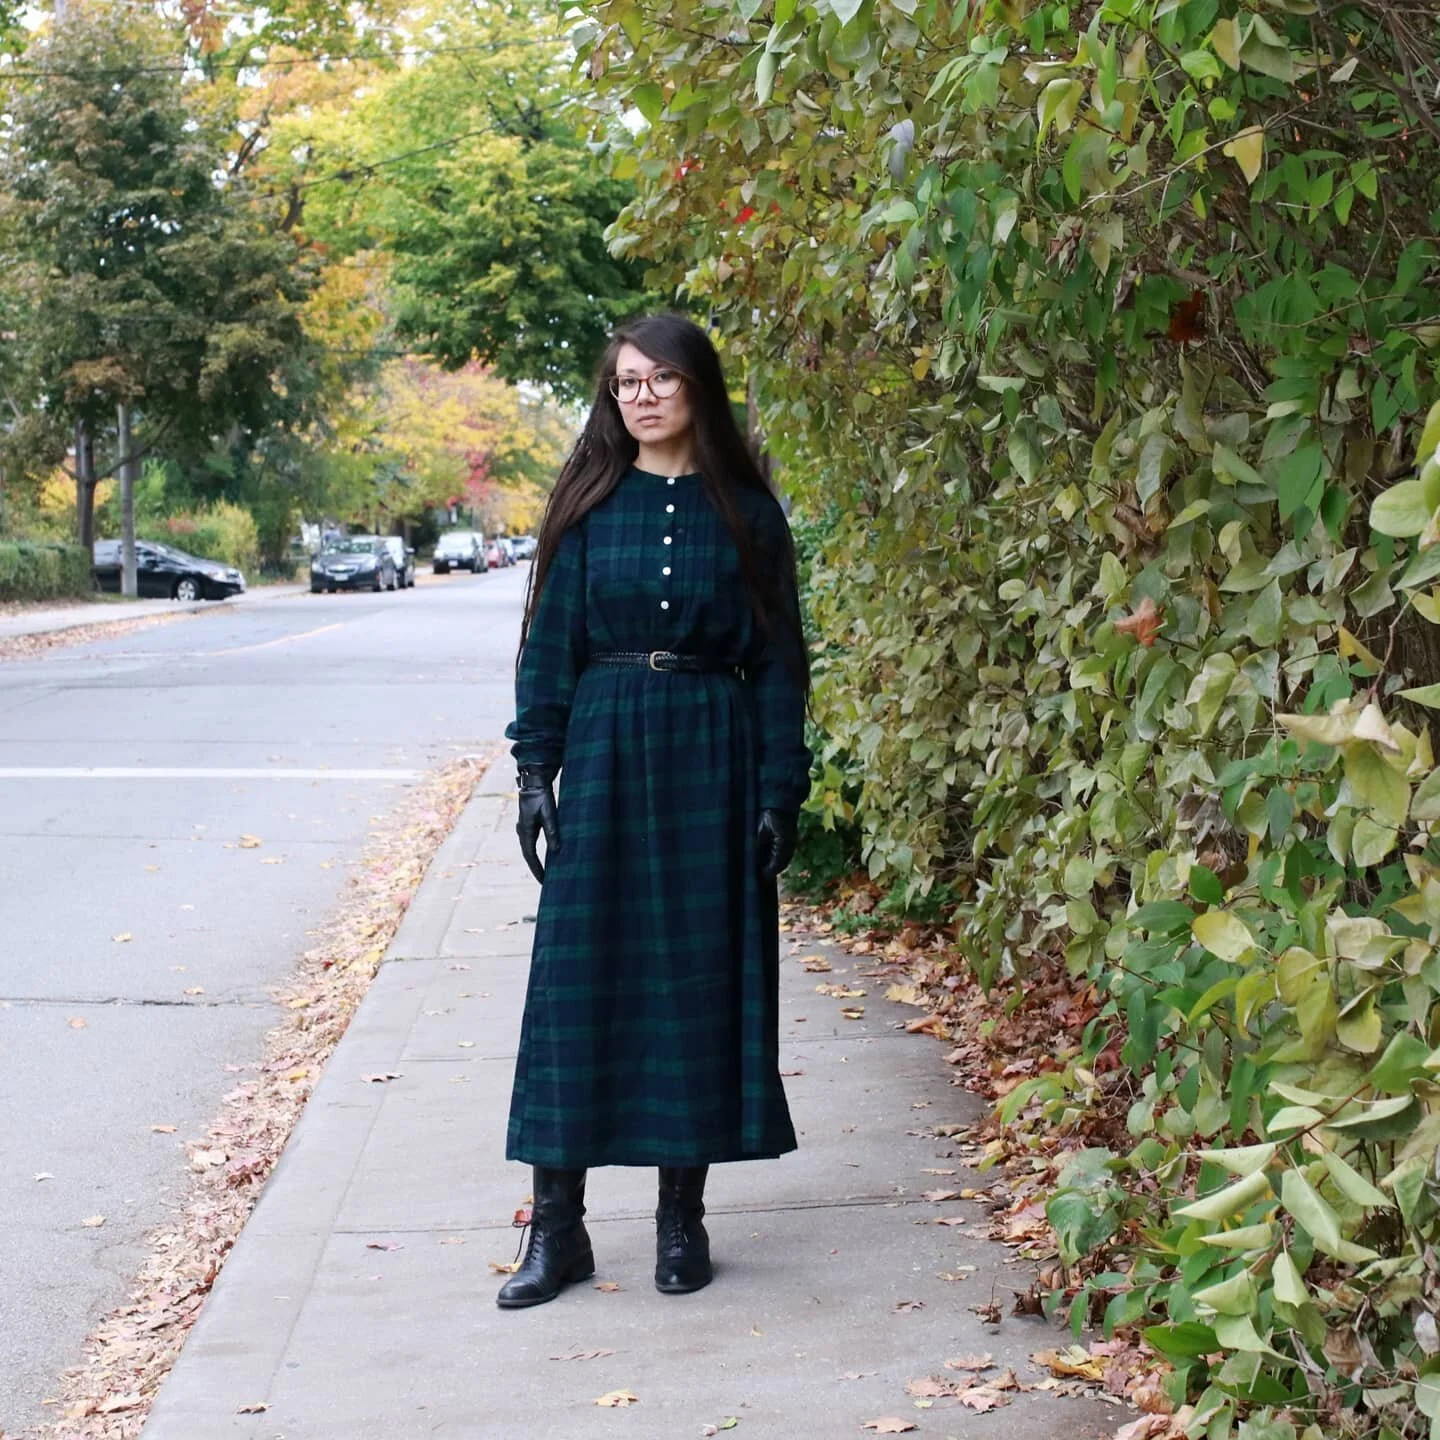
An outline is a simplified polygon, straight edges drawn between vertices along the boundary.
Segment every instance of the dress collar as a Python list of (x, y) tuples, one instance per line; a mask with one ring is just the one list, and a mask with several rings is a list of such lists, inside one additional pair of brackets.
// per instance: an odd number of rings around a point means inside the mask
[(684, 479), (701, 479), (699, 472), (688, 472), (672, 476), (646, 470), (633, 463), (630, 468), (631, 472), (645, 479), (653, 480)]

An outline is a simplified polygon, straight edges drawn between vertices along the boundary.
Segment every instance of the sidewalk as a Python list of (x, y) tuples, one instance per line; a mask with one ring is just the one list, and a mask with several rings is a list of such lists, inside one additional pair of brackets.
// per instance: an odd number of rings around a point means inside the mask
[(42, 607), (11, 614), (0, 614), (0, 640), (24, 636), (51, 633), (90, 625), (122, 622), (156, 616), (222, 610), (227, 607), (248, 605), (267, 598), (302, 593), (308, 586), (300, 584), (278, 584), (259, 587), (224, 601), (206, 601), (186, 602), (167, 599), (93, 601)]
[[(1009, 1317), (1009, 1297), (1029, 1280), (1004, 1247), (981, 1238), (984, 1214), (975, 1202), (926, 1203), (922, 1190), (985, 1185), (922, 1128), (972, 1117), (979, 1104), (950, 1086), (936, 1043), (901, 1028), (916, 1012), (884, 1001), (882, 986), (855, 977), (856, 957), (782, 935), (782, 1064), (802, 1149), (778, 1161), (715, 1168), (707, 1195), (717, 1280), (694, 1296), (659, 1296), (652, 1287), (654, 1171), (615, 1168), (591, 1173), (588, 1199), (598, 1274), (544, 1307), (503, 1313), (492, 1302), (502, 1278), (489, 1265), (515, 1257), (512, 1212), (528, 1198), (529, 1171), (502, 1159), (511, 1076), (538, 890), (517, 854), (512, 768), (498, 758), (426, 877), (371, 989), (332, 1059), (152, 1412), (143, 1440), (590, 1440), (678, 1440), (737, 1417), (736, 1440), (815, 1440), (871, 1434), (863, 1422), (900, 1416), (923, 1436), (1047, 1440), (1061, 1427), (1072, 1440), (1110, 1433), (1126, 1415), (1102, 1404), (1027, 1391), (994, 1413), (978, 1414), (945, 1397), (918, 1409), (905, 1387), (962, 1353), (988, 1352), (1026, 1383), (1042, 1379), (1029, 1354), (1068, 1338), (1039, 1321)], [(864, 1002), (816, 994), (816, 980), (870, 987)], [(971, 1308), (996, 1301), (1007, 1314), (999, 1327), (985, 1326)], [(623, 1389), (640, 1398), (625, 1409), (597, 1407), (596, 1398)], [(833, 974), (807, 973), (801, 955), (829, 956)], [(840, 1006), (864, 1003), (862, 1018), (844, 1019)], [(932, 1223), (941, 1215), (964, 1215), (961, 1228)], [(926, 1167), (959, 1173), (937, 1180)]]

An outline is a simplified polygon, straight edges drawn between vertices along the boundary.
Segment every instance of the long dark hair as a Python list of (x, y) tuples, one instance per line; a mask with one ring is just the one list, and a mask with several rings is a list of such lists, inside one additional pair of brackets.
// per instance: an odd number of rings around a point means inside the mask
[(527, 586), (519, 647), (523, 650), (552, 558), (563, 534), (610, 494), (637, 458), (640, 445), (625, 427), (618, 404), (608, 387), (622, 345), (631, 344), (658, 365), (673, 367), (684, 375), (691, 412), (695, 462), (708, 498), (734, 538), (742, 575), (757, 621), (776, 646), (809, 700), (810, 688), (808, 654), (795, 601), (796, 573), (794, 549), (787, 527), (780, 565), (761, 565), (754, 540), (736, 497), (741, 486), (775, 496), (735, 421), (718, 354), (705, 332), (684, 316), (661, 313), (633, 321), (614, 333), (599, 363), (594, 400), (584, 428), (566, 460), (547, 503)]

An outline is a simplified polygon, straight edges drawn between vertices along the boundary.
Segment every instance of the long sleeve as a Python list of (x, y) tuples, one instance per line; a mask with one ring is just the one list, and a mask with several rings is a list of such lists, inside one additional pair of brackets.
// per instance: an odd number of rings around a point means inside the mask
[(563, 533), (549, 566), (520, 659), (516, 683), (516, 717), (504, 732), (517, 766), (561, 766), (572, 697), (586, 658), (586, 524), (584, 520)]
[[(810, 793), (812, 752), (805, 743), (805, 702), (803, 690), (772, 637), (759, 630), (759, 658), (746, 665), (746, 676), (754, 695), (758, 735), (759, 807), (797, 813)], [(782, 629), (800, 625), (799, 606), (786, 544), (788, 524), (778, 504), (769, 504), (757, 535), (764, 566), (782, 577), (783, 617), (776, 617)]]

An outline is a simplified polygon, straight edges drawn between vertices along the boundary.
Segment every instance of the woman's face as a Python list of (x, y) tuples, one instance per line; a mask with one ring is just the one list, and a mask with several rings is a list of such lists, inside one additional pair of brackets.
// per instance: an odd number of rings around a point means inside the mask
[[(633, 345), (626, 342), (617, 353), (615, 372), (621, 383), (617, 404), (627, 430), (640, 444), (656, 446), (675, 441), (689, 433), (692, 421), (688, 384), (673, 367), (653, 360)], [(648, 381), (636, 387), (634, 381)], [(628, 379), (631, 383), (628, 389), (624, 382)], [(665, 394), (673, 386), (673, 393)]]

